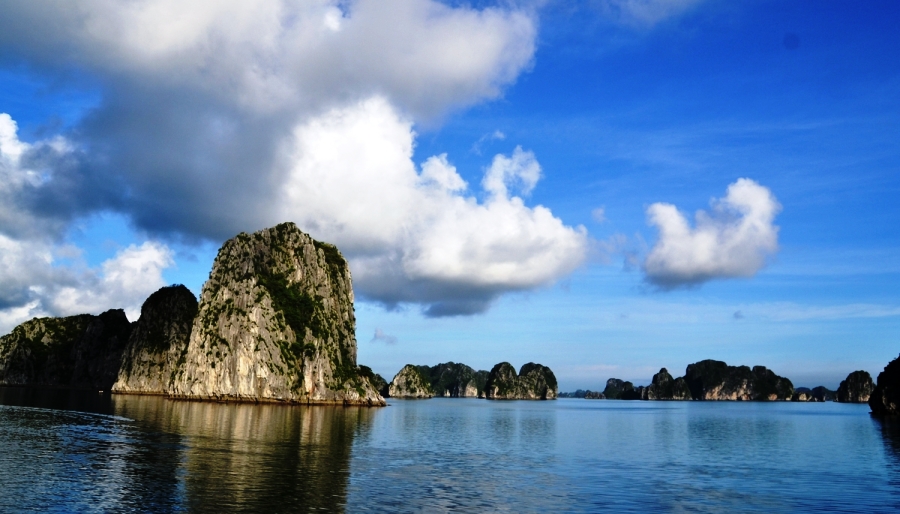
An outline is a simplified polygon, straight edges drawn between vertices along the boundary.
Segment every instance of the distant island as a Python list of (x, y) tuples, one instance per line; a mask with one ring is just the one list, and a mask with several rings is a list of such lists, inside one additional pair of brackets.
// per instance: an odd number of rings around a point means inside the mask
[(465, 364), (450, 362), (431, 366), (409, 364), (403, 367), (381, 391), (383, 396), (397, 398), (431, 398), (435, 396), (462, 398), (468, 397), (498, 400), (549, 400), (556, 399), (558, 392), (557, 380), (551, 369), (543, 365), (530, 362), (522, 366), (518, 373), (509, 362), (501, 362), (494, 366), (490, 372), (482, 370), (477, 371)]

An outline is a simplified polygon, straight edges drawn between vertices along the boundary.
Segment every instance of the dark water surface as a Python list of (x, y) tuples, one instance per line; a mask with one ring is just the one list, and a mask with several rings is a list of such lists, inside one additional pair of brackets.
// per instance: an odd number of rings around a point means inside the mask
[(148, 396), (106, 395), (0, 387), (0, 511), (113, 512), (341, 512), (603, 512), (894, 512), (900, 510), (900, 427), (870, 418), (868, 406), (827, 403), (626, 402), (572, 399), (544, 402), (493, 402), (471, 399), (395, 400), (382, 409), (178, 402)]

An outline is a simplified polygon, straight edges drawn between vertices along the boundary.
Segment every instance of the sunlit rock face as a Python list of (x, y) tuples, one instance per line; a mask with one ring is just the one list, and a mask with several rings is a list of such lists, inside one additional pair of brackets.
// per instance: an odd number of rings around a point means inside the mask
[(848, 403), (867, 403), (875, 387), (875, 385), (869, 373), (865, 371), (859, 370), (849, 374), (845, 380), (840, 383), (835, 400), (839, 402)]
[(113, 309), (96, 316), (87, 314), (60, 318), (35, 318), (18, 326), (9, 334), (0, 338), (0, 385), (31, 385), (108, 390), (116, 379), (124, 349), (131, 331), (131, 326), (123, 310)]
[(488, 377), (488, 372), (483, 370), (477, 371), (467, 365), (460, 363), (448, 362), (429, 367), (429, 376), (432, 388), (436, 396), (453, 397), (480, 397), (484, 395), (483, 391)]
[(392, 380), (389, 387), (389, 396), (393, 398), (430, 398), (434, 396), (434, 391), (431, 386), (428, 366), (419, 366), (408, 364), (402, 368)]
[(790, 400), (793, 395), (793, 385), (789, 379), (777, 375), (763, 366), (754, 366), (752, 369), (746, 366), (728, 366), (724, 361), (704, 360), (687, 366), (684, 379), (694, 400), (726, 400), (761, 401)]
[(488, 376), (484, 391), (486, 399), (519, 399), (542, 400), (556, 399), (558, 395), (558, 385), (554, 374), (548, 367), (534, 363), (528, 363), (522, 366), (518, 374), (510, 363), (504, 361), (494, 366)]
[(897, 416), (900, 412), (900, 356), (890, 362), (878, 376), (876, 385), (868, 401), (873, 414), (877, 416)]
[(335, 246), (313, 240), (290, 222), (251, 234), (243, 233), (226, 242), (219, 251), (208, 281), (204, 285), (183, 363), (176, 370), (168, 393), (174, 397), (204, 399), (267, 400), (323, 404), (330, 403), (384, 405), (384, 400), (356, 364), (355, 320), (351, 279), (347, 263)]
[(184, 285), (176, 285), (162, 288), (150, 296), (143, 304), (139, 320), (135, 323), (124, 352), (116, 383), (112, 387), (113, 392), (148, 394), (165, 394), (171, 385), (177, 370), (184, 365), (194, 319), (198, 311), (198, 302), (194, 295)]
[(642, 399), (651, 400), (692, 400), (690, 391), (683, 377), (675, 379), (669, 373), (666, 368), (662, 368), (659, 373), (653, 376), (651, 384), (642, 390)]

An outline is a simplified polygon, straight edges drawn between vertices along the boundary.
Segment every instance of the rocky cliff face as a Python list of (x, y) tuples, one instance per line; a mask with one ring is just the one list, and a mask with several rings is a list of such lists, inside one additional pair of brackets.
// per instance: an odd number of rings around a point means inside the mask
[(877, 416), (895, 416), (900, 414), (900, 356), (890, 362), (878, 376), (876, 385), (868, 401), (873, 414)]
[(169, 392), (174, 397), (202, 399), (271, 400), (307, 403), (331, 403), (383, 405), (384, 401), (367, 378), (361, 375), (356, 363), (355, 321), (350, 273), (346, 261), (334, 246), (315, 241), (290, 222), (251, 234), (240, 234), (223, 245), (216, 258), (208, 281), (204, 284), (183, 364), (176, 370)]
[(463, 363), (446, 362), (429, 368), (428, 373), (435, 396), (454, 397), (480, 397), (484, 395), (484, 390), (488, 375), (488, 371), (477, 371)]
[(642, 399), (651, 400), (692, 400), (691, 392), (682, 376), (675, 380), (669, 373), (666, 368), (662, 368), (659, 373), (653, 376), (651, 385), (647, 387), (643, 390)]
[(397, 373), (391, 382), (389, 388), (389, 396), (395, 398), (430, 398), (435, 395), (430, 383), (429, 370), (428, 366), (417, 366), (408, 364)]
[(529, 363), (523, 365), (518, 374), (509, 362), (503, 362), (494, 366), (488, 376), (485, 386), (485, 397), (489, 399), (524, 399), (541, 400), (556, 399), (558, 395), (558, 386), (554, 373), (547, 367), (539, 364)]
[(835, 401), (846, 403), (867, 403), (875, 386), (869, 373), (865, 371), (860, 370), (850, 373), (846, 379), (840, 383), (836, 396)]
[(18, 326), (9, 334), (0, 338), (0, 385), (34, 385), (84, 388), (108, 390), (115, 380), (120, 366), (123, 351), (131, 331), (131, 326), (122, 310), (110, 310), (98, 316), (82, 315), (60, 318), (35, 318)]
[(164, 394), (170, 389), (176, 373), (184, 364), (194, 319), (198, 310), (198, 301), (184, 285), (177, 285), (163, 288), (152, 294), (143, 304), (139, 320), (135, 323), (124, 352), (116, 383), (112, 387), (113, 392), (149, 394)]
[(793, 394), (793, 384), (786, 378), (778, 376), (763, 366), (754, 366), (752, 369), (746, 366), (729, 366), (723, 361), (705, 360), (687, 366), (684, 379), (690, 390), (692, 398), (696, 400), (755, 400), (759, 401), (772, 400), (789, 400)]

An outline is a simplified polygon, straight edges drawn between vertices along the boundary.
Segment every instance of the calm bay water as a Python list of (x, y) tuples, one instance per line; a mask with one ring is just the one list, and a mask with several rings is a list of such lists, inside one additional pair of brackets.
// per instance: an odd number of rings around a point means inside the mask
[(493, 402), (472, 399), (392, 400), (386, 409), (172, 402), (162, 398), (0, 388), (0, 511), (301, 512), (305, 511), (390, 512), (478, 511), (523, 512), (669, 511), (680, 512), (892, 512), (900, 510), (900, 428), (871, 418), (865, 405), (834, 404), (600, 401), (572, 399), (544, 402)]

